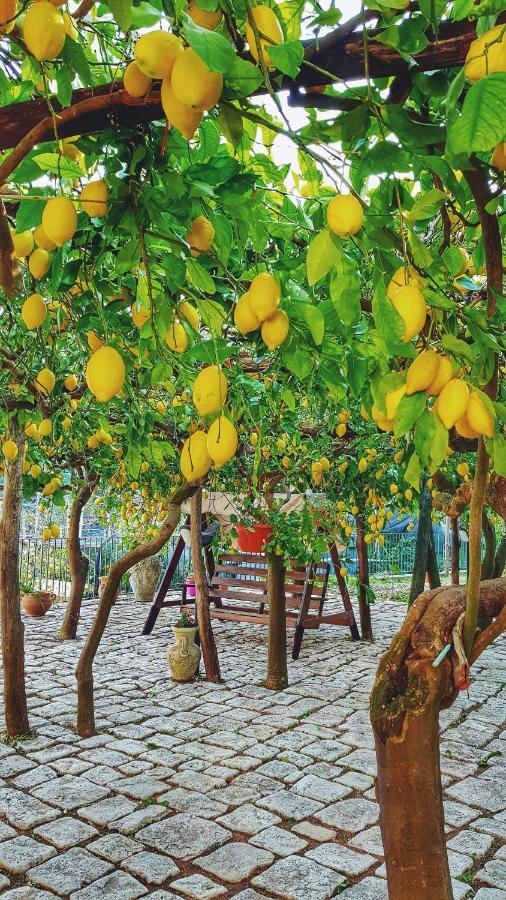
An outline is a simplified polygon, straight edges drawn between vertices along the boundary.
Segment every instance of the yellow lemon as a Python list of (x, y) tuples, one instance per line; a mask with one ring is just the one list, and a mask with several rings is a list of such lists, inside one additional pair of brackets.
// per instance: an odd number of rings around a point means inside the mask
[(181, 42), (176, 36), (159, 30), (155, 30), (141, 36), (135, 46), (134, 53), (136, 65), (144, 75), (152, 79), (161, 79), (170, 77), (175, 61), (181, 50)]
[(181, 353), (185, 351), (189, 344), (189, 338), (182, 324), (175, 320), (169, 328), (165, 335), (165, 340), (169, 348), (176, 353)]
[(24, 429), (25, 433), (28, 437), (33, 437), (31, 438), (36, 439), (39, 437), (38, 428), (36, 424), (32, 422), (28, 422)]
[[(72, 40), (76, 42), (78, 41), (78, 31), (76, 23), (74, 19), (67, 11), (63, 11), (64, 28), (67, 36)], [(53, 5), (61, 5), (59, 2)]]
[(190, 231), (186, 234), (185, 239), (190, 246), (192, 256), (197, 256), (202, 252), (207, 252), (210, 248), (214, 239), (215, 231), (211, 222), (205, 216), (201, 215), (192, 220)]
[(200, 7), (194, 0), (190, 0), (188, 8), (188, 13), (191, 19), (199, 26), (208, 30), (214, 30), (221, 23), (223, 16), (223, 12), (219, 7), (214, 11), (208, 11)]
[(43, 419), (38, 426), (38, 430), (41, 437), (46, 437), (50, 435), (52, 431), (52, 423), (50, 419)]
[(469, 391), (465, 382), (460, 379), (451, 379), (441, 391), (438, 397), (437, 406), (437, 415), (448, 430), (460, 419), (466, 414), (469, 398)]
[(193, 383), (192, 394), (193, 403), (201, 416), (207, 416), (219, 411), (226, 401), (228, 390), (228, 386), (227, 381), (222, 371), (215, 365), (211, 365), (204, 368), (198, 375)]
[[(393, 419), (386, 418), (388, 417), (382, 414), (374, 403), (371, 410), (371, 415), (380, 430), (387, 432), (392, 430), (393, 426)], [(399, 403), (401, 398), (399, 396)]]
[(29, 472), (32, 478), (37, 478), (41, 475), (42, 471), (41, 467), (37, 464), (33, 464), (30, 468)]
[(433, 382), (438, 372), (439, 366), (439, 359), (436, 353), (433, 349), (429, 349), (419, 354), (409, 367), (406, 376), (406, 393), (408, 396), (419, 391), (426, 390)]
[(70, 417), (66, 416), (62, 421), (62, 427), (64, 430), (68, 430), (71, 428), (72, 424), (72, 420)]
[(30, 255), (28, 265), (29, 271), (36, 280), (43, 278), (46, 274), (51, 264), (51, 258), (49, 254), (46, 250), (37, 247)]
[(21, 315), (26, 326), (30, 331), (41, 326), (46, 317), (47, 313), (47, 309), (44, 301), (40, 294), (34, 293), (27, 298), (23, 304)]
[(402, 398), (407, 392), (407, 385), (403, 384), (397, 389), (387, 392), (385, 400), (386, 406), (386, 420), (394, 420), (400, 402)]
[(84, 186), (80, 194), (80, 200), (82, 209), (91, 217), (97, 218), (106, 216), (108, 211), (108, 205), (109, 191), (107, 183), (102, 178), (89, 182)]
[(113, 347), (103, 346), (93, 354), (88, 362), (85, 375), (88, 388), (101, 403), (110, 400), (122, 390), (125, 380), (125, 367), (122, 357)]
[(42, 532), (41, 536), (43, 541), (46, 542), (51, 539), (52, 535), (50, 527), (47, 527), (42, 530)]
[(253, 310), (249, 301), (250, 295), (248, 291), (238, 300), (234, 310), (234, 322), (239, 332), (244, 335), (258, 329), (261, 323)]
[(74, 374), (70, 374), (65, 377), (64, 382), (64, 386), (68, 391), (72, 392), (77, 388), (78, 382), (76, 377)]
[(338, 194), (332, 198), (327, 208), (327, 222), (330, 229), (337, 236), (344, 237), (355, 235), (362, 228), (364, 221), (364, 214), (362, 206), (358, 199), (350, 194)]
[(462, 261), (459, 270), (456, 274), (457, 278), (461, 276), (468, 270), (470, 263), (470, 259), (465, 249), (461, 247), (457, 247), (458, 250), (461, 256)]
[(152, 78), (144, 74), (140, 69), (136, 62), (132, 61), (126, 68), (123, 77), (123, 84), (124, 88), (130, 96), (137, 98), (143, 97), (151, 90), (152, 84)]
[(103, 342), (93, 330), (86, 332), (88, 346), (93, 353), (103, 347)]
[(254, 314), (260, 323), (266, 319), (274, 315), (279, 305), (281, 294), (280, 285), (276, 278), (269, 272), (262, 272), (254, 278), (247, 293), (249, 304)]
[(198, 55), (191, 47), (186, 47), (178, 56), (172, 69), (171, 84), (175, 97), (179, 102), (201, 112), (211, 109), (217, 103), (220, 98), (223, 87), (223, 75), (217, 72), (212, 72)]
[(252, 26), (248, 20), (246, 24), (245, 34), (249, 49), (251, 54), (258, 64), (260, 57), (258, 44), (260, 46), (264, 63), (270, 69), (276, 69), (269, 56), (268, 50), (270, 46), (282, 44), (284, 40), (282, 29), (278, 19), (273, 9), (265, 5), (257, 5), (250, 11), (260, 36), (258, 43)]
[(14, 233), (11, 235), (14, 249), (15, 256), (18, 258), (26, 257), (30, 255), (34, 246), (34, 236), (30, 230), (18, 233)]
[(392, 299), (395, 294), (403, 287), (410, 285), (417, 286), (420, 290), (423, 285), (423, 281), (414, 268), (410, 267), (402, 266), (396, 270), (396, 271), (392, 277), (387, 288), (387, 295), (389, 299)]
[(55, 249), (56, 245), (54, 242), (47, 237), (41, 224), (40, 224), (35, 227), (34, 232), (34, 239), (36, 246), (44, 250), (49, 251)]
[(194, 331), (198, 332), (200, 325), (200, 316), (198, 311), (189, 301), (182, 300), (177, 305), (177, 313), (179, 317), (183, 317), (190, 325)]
[(204, 477), (209, 470), (213, 462), (207, 450), (207, 436), (205, 432), (201, 431), (196, 431), (186, 440), (181, 451), (180, 462), (180, 469), (187, 482), (191, 482)]
[(45, 204), (44, 210), (42, 216), (42, 226), (45, 233), (57, 246), (61, 246), (73, 237), (77, 226), (77, 215), (75, 205), (70, 199), (61, 196), (52, 198)]
[(49, 527), (51, 532), (51, 536), (56, 539), (59, 538), (60, 534), (60, 528), (56, 523), (52, 523)]
[(502, 142), (497, 145), (494, 151), (492, 156), (491, 163), (495, 168), (501, 171), (506, 171), (506, 142)]
[(150, 319), (150, 312), (143, 306), (138, 304), (137, 301), (133, 301), (131, 308), (131, 313), (133, 321), (137, 328), (141, 329), (146, 322)]
[(344, 423), (339, 423), (336, 427), (335, 432), (338, 437), (344, 437), (346, 433), (347, 429), (347, 425)]
[(467, 420), (471, 428), (477, 433), (488, 437), (492, 437), (494, 432), (494, 419), (477, 391), (473, 391), (470, 395), (468, 405), (465, 414)]
[(235, 455), (238, 444), (238, 436), (237, 431), (233, 423), (226, 416), (221, 415), (213, 422), (208, 431), (207, 440), (207, 451), (217, 469), (221, 468), (224, 465)]
[(0, 0), (0, 33), (8, 34), (12, 31), (16, 24), (15, 18), (17, 10), (17, 0)]
[(282, 345), (288, 336), (289, 330), (289, 318), (283, 310), (278, 309), (272, 316), (264, 320), (261, 327), (261, 335), (264, 342), (269, 350), (273, 350)]
[(404, 328), (403, 341), (407, 342), (422, 330), (426, 320), (427, 310), (424, 297), (420, 290), (415, 285), (409, 285), (399, 289), (391, 300), (394, 307), (401, 317), (404, 323)]
[(458, 434), (463, 437), (467, 439), (475, 439), (479, 437), (479, 434), (473, 429), (469, 423), (466, 415), (465, 415), (455, 423), (455, 429)]
[(39, 61), (51, 60), (56, 58), (63, 48), (66, 36), (64, 19), (59, 11), (48, 0), (40, 0), (40, 2), (31, 4), (26, 13), (23, 25), (23, 38), (30, 53)]
[(38, 374), (34, 382), (36, 390), (46, 396), (47, 396), (52, 392), (55, 386), (56, 380), (54, 373), (48, 368), (44, 367)]
[(323, 472), (328, 473), (330, 470), (330, 462), (328, 458), (323, 456), (319, 459), (319, 463)]
[(17, 458), (18, 454), (18, 446), (12, 439), (8, 439), (2, 443), (2, 452), (4, 457), (9, 460), (13, 461)]
[(469, 466), (467, 463), (463, 462), (464, 463), (459, 463), (456, 468), (457, 473), (461, 476), (463, 477), (469, 474)]
[(445, 385), (451, 380), (453, 372), (453, 368), (451, 359), (446, 354), (438, 355), (438, 368), (435, 377), (427, 389), (428, 396), (438, 396)]
[(466, 58), (464, 72), (469, 81), (475, 82), (494, 72), (506, 72), (506, 30), (504, 25), (497, 25), (475, 40), (471, 44)]
[(188, 106), (180, 102), (176, 98), (169, 78), (162, 80), (161, 93), (161, 102), (166, 117), (170, 124), (180, 132), (186, 140), (190, 140), (194, 135), (199, 126), (202, 119), (203, 113)]

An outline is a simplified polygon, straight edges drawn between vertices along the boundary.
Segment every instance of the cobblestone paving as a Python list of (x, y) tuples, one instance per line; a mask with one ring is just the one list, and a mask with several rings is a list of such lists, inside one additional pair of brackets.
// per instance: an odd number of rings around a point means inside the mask
[[(174, 611), (163, 611), (150, 638), (140, 634), (148, 608), (123, 597), (115, 606), (95, 668), (97, 736), (82, 741), (75, 733), (75, 664), (95, 603), (86, 603), (78, 642), (62, 644), (56, 639), (63, 609), (56, 606), (44, 620), (26, 620), (27, 678), (33, 738), (13, 745), (0, 742), (0, 894), (7, 900), (41, 900), (69, 896), (71, 900), (205, 898), (324, 900), (342, 893), (346, 900), (386, 900), (387, 892), (373, 780), (376, 765), (366, 703), (378, 660), (405, 611), (401, 605), (385, 601), (374, 606), (375, 645), (352, 644), (346, 629), (327, 627), (306, 634), (300, 660), (289, 665), (290, 688), (276, 695), (262, 687), (266, 663), (266, 630), (258, 626), (214, 623), (225, 684), (174, 685), (167, 674), (166, 653)], [(476, 668), (472, 690), (442, 715), (442, 760), (449, 855), (456, 899), (475, 896), (477, 900), (506, 900), (506, 640), (489, 649)]]

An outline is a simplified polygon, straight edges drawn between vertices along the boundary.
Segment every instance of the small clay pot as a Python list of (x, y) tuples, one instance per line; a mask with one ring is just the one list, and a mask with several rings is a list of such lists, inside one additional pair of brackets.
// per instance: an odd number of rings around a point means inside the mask
[(23, 610), (28, 616), (37, 618), (42, 617), (48, 612), (56, 598), (55, 594), (51, 592), (39, 592), (35, 593), (24, 593), (21, 599), (21, 606)]

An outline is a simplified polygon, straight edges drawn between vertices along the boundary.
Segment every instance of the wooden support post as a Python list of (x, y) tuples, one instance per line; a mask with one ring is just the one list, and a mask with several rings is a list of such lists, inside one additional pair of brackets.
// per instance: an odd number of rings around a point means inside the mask
[(268, 626), (269, 630), (268, 641), (268, 661), (266, 683), (266, 687), (276, 691), (285, 689), (288, 685), (286, 626), (286, 602), (284, 586), (285, 568), (282, 558), (274, 553), (268, 553), (268, 613), (269, 619)]
[(368, 550), (365, 538), (363, 522), (361, 516), (356, 516), (356, 541), (358, 565), (358, 577), (359, 581), (358, 590), (359, 608), (362, 640), (373, 641), (373, 635), (370, 606), (367, 600), (367, 588), (369, 585), (369, 573)]
[(221, 679), (219, 660), (212, 627), (209, 606), (209, 593), (203, 556), (202, 539), (202, 490), (200, 486), (191, 498), (191, 506), (190, 523), (192, 560), (196, 591), (196, 613), (200, 646), (201, 646), (207, 680), (213, 683), (219, 683)]

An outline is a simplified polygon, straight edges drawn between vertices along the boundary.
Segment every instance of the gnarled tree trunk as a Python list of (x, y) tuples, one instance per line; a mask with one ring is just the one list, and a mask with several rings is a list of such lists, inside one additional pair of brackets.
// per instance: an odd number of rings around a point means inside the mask
[(203, 556), (202, 541), (202, 489), (200, 486), (191, 498), (191, 517), (190, 524), (192, 561), (196, 590), (196, 604), (198, 631), (207, 680), (214, 683), (219, 683), (221, 679), (219, 660), (212, 627), (209, 606), (209, 592)]
[(158, 553), (169, 539), (177, 526), (181, 515), (181, 503), (195, 492), (195, 486), (189, 485), (174, 493), (169, 504), (167, 516), (155, 537), (126, 554), (111, 566), (98, 607), (96, 615), (78, 661), (76, 672), (78, 701), (77, 730), (80, 736), (85, 737), (95, 734), (93, 678), (93, 662), (106, 626), (114, 599), (122, 577), (130, 568), (141, 560)]
[(29, 725), (25, 682), (24, 627), (21, 619), (19, 577), (20, 529), (22, 502), (22, 466), (24, 437), (22, 429), (15, 417), (10, 421), (7, 431), (6, 438), (14, 441), (18, 448), (17, 458), (12, 461), (5, 460), (2, 516), (0, 522), (0, 608), (4, 686), (5, 722), (7, 734), (11, 737), (19, 736), (29, 732)]
[(357, 515), (356, 520), (356, 542), (358, 566), (358, 594), (361, 635), (363, 640), (372, 641), (373, 636), (370, 605), (367, 601), (367, 588), (369, 585), (369, 573), (368, 550), (365, 538), (363, 521), (361, 517)]
[(450, 517), (450, 532), (451, 576), (451, 584), (455, 586), (459, 586), (460, 570), (460, 546), (459, 523), (459, 517)]
[(432, 497), (430, 489), (425, 479), (420, 494), (418, 524), (413, 568), (409, 599), (409, 606), (424, 589), (426, 573), (428, 574), (430, 587), (434, 588), (440, 585), (439, 573), (436, 558), (432, 528)]
[(268, 597), (268, 661), (266, 683), (266, 687), (272, 690), (284, 690), (288, 685), (287, 654), (286, 621), (286, 600), (284, 587), (285, 569), (282, 557), (274, 553), (268, 553), (268, 579), (267, 583)]
[(80, 527), (82, 512), (86, 504), (89, 500), (98, 482), (96, 478), (90, 478), (79, 490), (73, 501), (70, 512), (68, 525), (67, 548), (69, 569), (71, 576), (71, 589), (59, 635), (60, 640), (72, 640), (76, 638), (77, 628), (80, 616), (81, 606), (89, 568), (89, 560), (82, 552), (80, 538)]

